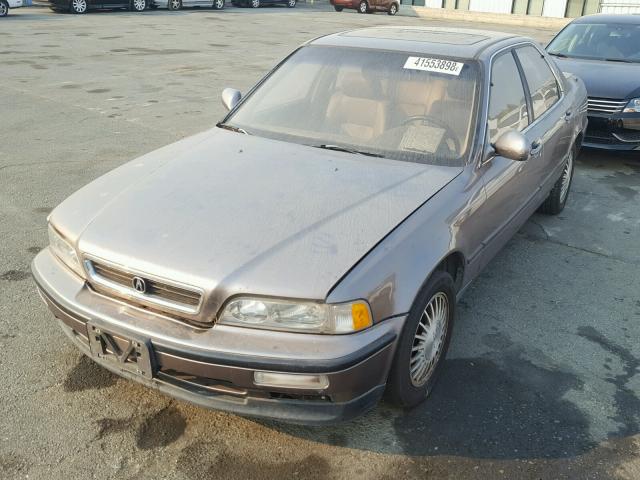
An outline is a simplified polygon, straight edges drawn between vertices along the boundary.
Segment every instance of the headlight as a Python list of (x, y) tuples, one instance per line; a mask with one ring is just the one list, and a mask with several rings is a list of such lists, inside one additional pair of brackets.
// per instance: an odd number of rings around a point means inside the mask
[(264, 329), (311, 333), (340, 334), (350, 333), (365, 329), (372, 325), (372, 318), (368, 304), (363, 301), (340, 304), (331, 304), (304, 302), (294, 302), (282, 300), (254, 298), (238, 298), (230, 302), (224, 310), (219, 320), (220, 324), (241, 326)]
[(54, 254), (68, 267), (77, 274), (84, 278), (84, 273), (77, 255), (75, 248), (57, 232), (50, 223), (48, 226), (48, 232), (50, 247)]
[(637, 98), (630, 100), (626, 107), (624, 108), (623, 112), (626, 113), (640, 113), (640, 98)]

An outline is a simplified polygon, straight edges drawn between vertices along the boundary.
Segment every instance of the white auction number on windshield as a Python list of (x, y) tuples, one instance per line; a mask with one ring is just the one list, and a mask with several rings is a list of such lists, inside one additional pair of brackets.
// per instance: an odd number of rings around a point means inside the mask
[(464, 63), (458, 62), (451, 60), (431, 58), (421, 57), (409, 57), (405, 63), (404, 69), (420, 70), (441, 73), (458, 76), (463, 68)]

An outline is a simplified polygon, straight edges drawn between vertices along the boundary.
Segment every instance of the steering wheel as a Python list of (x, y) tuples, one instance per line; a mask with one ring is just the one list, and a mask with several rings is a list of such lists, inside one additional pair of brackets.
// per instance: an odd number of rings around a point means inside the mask
[(445, 141), (450, 139), (453, 143), (455, 152), (460, 152), (460, 144), (456, 134), (449, 125), (438, 119), (427, 115), (416, 115), (408, 117), (405, 121), (402, 122), (400, 126), (406, 126), (413, 123), (422, 122), (423, 125), (432, 125), (444, 130), (445, 132), (441, 143), (443, 142), (448, 145)]

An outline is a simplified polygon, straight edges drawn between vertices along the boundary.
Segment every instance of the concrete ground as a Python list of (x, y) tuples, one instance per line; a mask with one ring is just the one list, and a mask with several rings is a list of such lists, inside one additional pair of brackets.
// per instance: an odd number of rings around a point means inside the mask
[[(208, 10), (97, 13), (80, 16), (54, 14), (44, 9), (20, 9), (0, 21), (0, 331), (0, 479), (144, 478), (199, 479), (294, 478), (423, 478), (479, 479), (640, 478), (640, 159), (587, 152), (580, 156), (569, 204), (560, 217), (535, 216), (485, 270), (463, 299), (444, 376), (428, 402), (408, 413), (384, 404), (357, 421), (333, 427), (309, 428), (247, 419), (194, 407), (118, 378), (83, 358), (56, 327), (31, 282), (29, 264), (36, 252), (46, 246), (46, 214), (73, 191), (112, 168), (153, 149), (211, 127), (224, 113), (218, 96), (225, 85), (246, 90), (291, 49), (311, 37), (353, 27), (378, 24), (426, 24), (422, 19), (332, 12), (327, 7), (312, 9), (301, 5), (294, 10), (282, 8)], [(555, 32), (511, 27), (515, 31), (547, 41)]]

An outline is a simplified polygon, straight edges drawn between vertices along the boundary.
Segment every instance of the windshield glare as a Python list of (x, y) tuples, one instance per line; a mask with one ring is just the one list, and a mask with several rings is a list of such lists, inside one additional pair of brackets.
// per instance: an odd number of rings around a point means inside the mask
[(274, 139), (328, 148), (339, 148), (411, 162), (458, 166), (463, 164), (471, 143), (471, 136), (475, 107), (477, 67), (474, 62), (464, 61), (457, 76), (455, 62), (445, 63), (451, 73), (444, 73), (405, 68), (409, 57), (417, 56), (408, 53), (310, 46), (297, 51), (248, 97), (226, 123), (252, 134)]
[(578, 23), (571, 24), (559, 34), (551, 43), (548, 48), (548, 52), (553, 55), (561, 55), (570, 57), (618, 61), (640, 62), (640, 25), (624, 24), (588, 24)]

